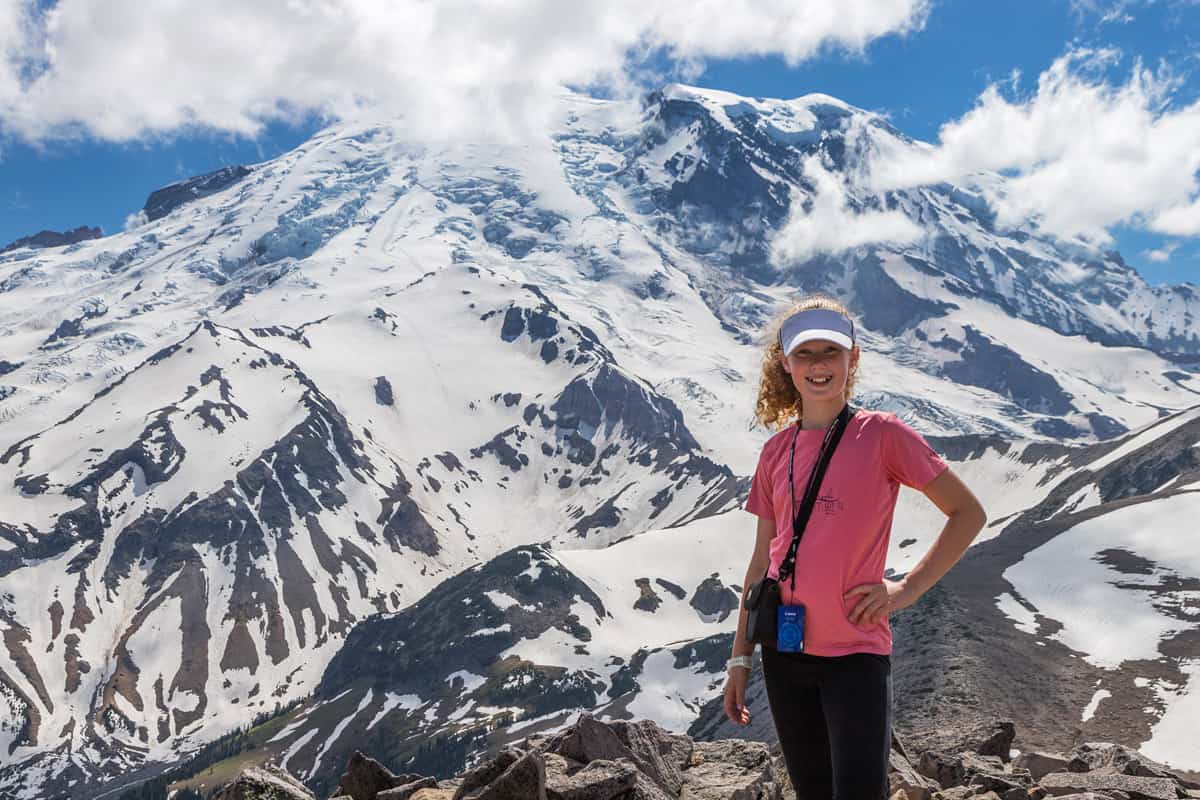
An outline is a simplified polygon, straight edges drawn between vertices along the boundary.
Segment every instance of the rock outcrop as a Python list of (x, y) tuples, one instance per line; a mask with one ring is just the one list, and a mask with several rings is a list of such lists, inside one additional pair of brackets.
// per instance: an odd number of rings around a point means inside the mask
[(274, 765), (268, 765), (264, 767), (252, 767), (241, 773), (238, 778), (215, 793), (211, 800), (314, 800), (314, 795), (297, 779), (284, 770)]
[(101, 237), (103, 233), (99, 227), (80, 226), (63, 232), (43, 230), (33, 235), (19, 238), (0, 248), (0, 253), (27, 247), (37, 249), (65, 246)]
[[(502, 750), (464, 774), (448, 780), (410, 774), (397, 775), (378, 762), (356, 751), (331, 800), (796, 800), (780, 752), (764, 743), (736, 739), (702, 742), (664, 730), (652, 721), (602, 721), (583, 713), (573, 726), (552, 734), (537, 734)], [(896, 800), (1043, 800), (1052, 797), (1093, 800), (1183, 800), (1200, 797), (1200, 786), (1120, 744), (1086, 742), (1065, 755), (1025, 751), (1010, 759), (1015, 726), (1005, 721), (964, 730), (942, 732), (942, 749), (913, 753), (895, 736), (889, 758), (889, 799)], [(214, 796), (216, 800), (238, 800), (255, 797), (289, 800), (314, 797), (297, 781), (276, 767), (252, 768)]]

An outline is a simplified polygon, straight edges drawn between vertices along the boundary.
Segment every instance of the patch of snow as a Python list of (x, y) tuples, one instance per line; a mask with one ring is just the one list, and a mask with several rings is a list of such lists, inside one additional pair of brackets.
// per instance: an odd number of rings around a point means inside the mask
[(414, 710), (422, 705), (423, 701), (416, 695), (399, 695), (388, 692), (381, 708), (367, 725), (365, 730), (370, 730), (377, 723), (394, 709), (399, 707), (404, 710)]
[(1112, 696), (1111, 692), (1106, 689), (1101, 689), (1096, 691), (1086, 707), (1084, 709), (1081, 716), (1081, 721), (1085, 722), (1091, 719), (1094, 715), (1097, 708), (1102, 700)]
[(1195, 721), (1200, 718), (1200, 659), (1185, 659), (1179, 665), (1186, 678), (1184, 686), (1164, 686), (1160, 681), (1155, 687), (1157, 695), (1166, 707), (1160, 719), (1152, 726), (1150, 739), (1138, 746), (1138, 750), (1150, 758), (1173, 768), (1194, 771), (1200, 770), (1200, 730)]
[(484, 676), (480, 676), (465, 670), (459, 670), (446, 676), (445, 681), (448, 684), (453, 685), (456, 678), (462, 680), (464, 684), (463, 692), (469, 694), (484, 684), (487, 680)]
[(1010, 593), (1005, 593), (996, 598), (997, 605), (1001, 612), (1011, 619), (1019, 630), (1036, 635), (1038, 626), (1035, 613), (1031, 611), (1019, 602)]

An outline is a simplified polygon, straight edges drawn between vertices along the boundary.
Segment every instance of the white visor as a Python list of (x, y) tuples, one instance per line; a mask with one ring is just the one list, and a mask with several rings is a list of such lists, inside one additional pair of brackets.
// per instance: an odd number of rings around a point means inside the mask
[(846, 349), (852, 349), (855, 342), (855, 334), (853, 322), (845, 316), (835, 311), (824, 309), (809, 309), (794, 314), (785, 321), (780, 332), (780, 343), (785, 355), (789, 355), (798, 346), (809, 341), (824, 340), (832, 342)]

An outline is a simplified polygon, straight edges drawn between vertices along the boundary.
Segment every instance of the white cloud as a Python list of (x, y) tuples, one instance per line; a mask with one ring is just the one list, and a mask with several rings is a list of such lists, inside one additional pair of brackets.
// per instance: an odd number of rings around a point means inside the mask
[(1111, 241), (1106, 229), (1120, 223), (1174, 235), (1200, 235), (1200, 101), (1175, 108), (1170, 102), (1178, 82), (1164, 70), (1154, 72), (1136, 62), (1126, 82), (1114, 85), (1103, 77), (1120, 56), (1113, 51), (1074, 50), (1059, 58), (1039, 77), (1036, 94), (1024, 99), (1008, 97), (999, 85), (990, 86), (967, 115), (942, 127), (938, 146), (927, 148), (895, 147), (878, 157), (872, 167), (872, 186), (881, 191), (962, 179), (979, 171), (1001, 171), (1010, 176), (1003, 191), (989, 197), (1001, 225), (1036, 224), (1045, 232), (1064, 238), (1084, 237), (1100, 243)]
[(1173, 253), (1179, 246), (1179, 242), (1170, 242), (1159, 248), (1150, 250), (1144, 251), (1143, 255), (1150, 261), (1158, 263), (1164, 263), (1169, 261)]
[(772, 261), (778, 265), (804, 261), (820, 253), (836, 254), (853, 248), (870, 244), (908, 244), (918, 241), (923, 235), (922, 229), (901, 212), (892, 210), (867, 210), (859, 212), (851, 208), (846, 177), (829, 170), (817, 155), (807, 156), (803, 163), (803, 174), (815, 185), (808, 211), (803, 208), (803, 195), (792, 193), (791, 216), (772, 242)]
[(30, 41), (33, 37), (32, 24), (29, 9), (22, 0), (0, 0), (0, 109), (7, 107), (21, 92), (20, 76), (23, 65), (31, 60)]
[(830, 46), (859, 52), (877, 37), (914, 30), (922, 26), (930, 0), (728, 0), (572, 0), (512, 0), (482, 3), (472, 0), (254, 0), (208, 0), (202, 3), (147, 3), (136, 0), (61, 0), (47, 12), (35, 45), (46, 61), (35, 77), (21, 76), (33, 51), (16, 21), (34, 9), (33, 0), (0, 0), (0, 46), (24, 57), (0, 65), (0, 128), (30, 141), (79, 133), (120, 141), (197, 125), (252, 135), (268, 120), (310, 112), (344, 118), (363, 109), (404, 116), (416, 136), (466, 132), (501, 137), (544, 128), (552, 95), (565, 85), (600, 86), (617, 93), (627, 92), (649, 54), (666, 55), (668, 62), (692, 69), (706, 58), (776, 54), (795, 64)]
[(128, 232), (140, 227), (148, 222), (148, 217), (144, 209), (140, 209), (126, 216), (123, 225), (123, 231)]

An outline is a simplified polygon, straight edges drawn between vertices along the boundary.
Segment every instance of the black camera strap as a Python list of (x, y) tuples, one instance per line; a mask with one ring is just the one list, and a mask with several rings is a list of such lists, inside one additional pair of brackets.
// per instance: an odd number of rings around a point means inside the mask
[(794, 513), (790, 546), (779, 570), (779, 582), (791, 578), (791, 589), (795, 590), (795, 562), (799, 544), (818, 497), (821, 483), (833, 454), (845, 430), (856, 411), (846, 404), (827, 430), (809, 478), (800, 508), (796, 511), (794, 471), (796, 442), (801, 424), (798, 419), (793, 435), (789, 458), (789, 487), (791, 495), (791, 507)]

